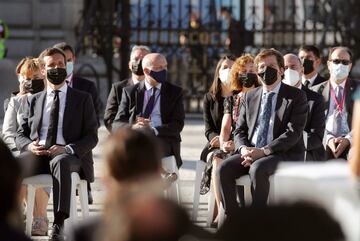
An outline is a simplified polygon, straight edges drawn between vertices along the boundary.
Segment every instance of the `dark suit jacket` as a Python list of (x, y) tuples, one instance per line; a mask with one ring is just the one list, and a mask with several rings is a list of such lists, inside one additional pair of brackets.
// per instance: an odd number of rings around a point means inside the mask
[(323, 140), (325, 128), (325, 116), (324, 111), (325, 107), (323, 97), (319, 94), (303, 86), (302, 85), (302, 89), (306, 94), (309, 108), (308, 115), (306, 125), (304, 130), (307, 132), (307, 140), (306, 161), (318, 161), (325, 160), (325, 150), (323, 144)]
[[(165, 81), (162, 85), (160, 93), (160, 109), (162, 122), (161, 126), (156, 127), (158, 133), (157, 137), (159, 137), (165, 144), (169, 145), (176, 160), (179, 167), (182, 163), (180, 155), (180, 144), (181, 140), (180, 133), (183, 130), (185, 115), (183, 103), (183, 92), (181, 88)], [(137, 117), (142, 113), (145, 88), (144, 80), (136, 85), (126, 87), (123, 89), (122, 98), (117, 115), (116, 116), (112, 128), (114, 129), (131, 125), (135, 123)]]
[(107, 100), (107, 102), (104, 115), (104, 123), (107, 129), (111, 132), (111, 130), (112, 124), (118, 111), (119, 106), (121, 101), (122, 91), (123, 88), (127, 86), (133, 85), (133, 82), (131, 78), (129, 78), (113, 84)]
[(102, 106), (101, 102), (99, 97), (98, 90), (96, 87), (94, 82), (80, 77), (75, 75), (73, 75), (72, 82), (72, 88), (86, 92), (90, 94), (92, 98), (94, 108), (95, 108), (96, 117), (97, 117), (98, 124), (100, 127), (100, 118)]
[(221, 128), (222, 119), (224, 112), (224, 108), (223, 101), (217, 101), (213, 99), (210, 93), (206, 93), (204, 96), (203, 103), (203, 112), (204, 110), (203, 116), (205, 124), (205, 135), (208, 141), (211, 141), (211, 139), (220, 134)]
[(211, 151), (210, 146), (210, 141), (216, 136), (220, 135), (222, 119), (224, 112), (224, 99), (223, 97), (221, 101), (218, 101), (214, 100), (209, 92), (204, 95), (203, 104), (203, 117), (205, 124), (205, 135), (208, 141), (204, 148), (203, 149), (200, 155), (200, 160), (206, 161), (208, 153)]
[[(351, 129), (352, 125), (352, 114), (354, 102), (352, 97), (357, 88), (358, 85), (356, 81), (351, 79), (347, 79), (348, 83), (346, 84), (346, 88), (345, 105), (348, 115), (347, 121), (350, 129)], [(331, 96), (329, 80), (325, 82), (310, 88), (314, 91), (322, 95), (324, 99), (325, 105), (325, 116), (327, 116), (330, 104), (330, 100)]]
[[(96, 145), (98, 141), (97, 130), (98, 127), (95, 113), (91, 98), (91, 96), (87, 93), (68, 87), (66, 98), (66, 103), (63, 120), (63, 135), (65, 142), (73, 148), (77, 157), (81, 159), (82, 163), (82, 170), (85, 178), (91, 182), (94, 180), (93, 162), (91, 151)], [(18, 149), (22, 152), (26, 151), (27, 145), (40, 137), (40, 130), (42, 123), (43, 108), (46, 98), (46, 90), (28, 97), (28, 105), (24, 107), (24, 112), (21, 119), (18, 130), (16, 141)]]
[(312, 86), (314, 86), (324, 82), (328, 80), (326, 79), (319, 74), (318, 74), (314, 81)]
[[(282, 155), (284, 159), (291, 161), (303, 160), (304, 158), (305, 149), (303, 139), (303, 132), (307, 117), (308, 108), (306, 94), (302, 91), (296, 88), (281, 83), (277, 99), (275, 110), (276, 111), (273, 130), (273, 140), (268, 146), (274, 154)], [(236, 149), (243, 145), (252, 147), (251, 140), (254, 134), (258, 117), (259, 118), (262, 94), (262, 87), (259, 87), (247, 92), (241, 100), (240, 112), (234, 135), (235, 145)]]

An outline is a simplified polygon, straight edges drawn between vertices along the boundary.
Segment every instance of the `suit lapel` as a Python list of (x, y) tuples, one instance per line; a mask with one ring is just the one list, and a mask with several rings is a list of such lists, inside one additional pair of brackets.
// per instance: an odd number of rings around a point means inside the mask
[(63, 136), (66, 142), (66, 135), (65, 130), (71, 130), (71, 125), (72, 113), (75, 113), (75, 110), (72, 110), (73, 107), (77, 106), (74, 100), (73, 99), (72, 91), (73, 91), (71, 87), (68, 86), (66, 96), (65, 106), (63, 120)]
[(283, 118), (286, 108), (288, 104), (288, 101), (285, 91), (284, 87), (285, 88), (283, 84), (281, 84), (277, 97), (275, 109), (275, 113), (273, 129), (273, 138), (275, 139), (277, 136), (279, 127), (283, 120)]
[(350, 129), (351, 127), (352, 117), (353, 105), (353, 101), (352, 97), (354, 93), (355, 89), (356, 90), (354, 86), (354, 82), (350, 79), (348, 79), (346, 85), (346, 91), (345, 102), (346, 108), (348, 115), (348, 122)]
[(138, 87), (135, 92), (135, 110), (132, 112), (135, 113), (135, 117), (134, 115), (133, 118), (136, 118), (136, 114), (137, 115), (142, 113), (144, 99), (145, 87), (144, 81), (143, 81), (139, 83)]
[[(263, 92), (262, 87), (259, 87), (255, 92), (253, 97), (250, 103), (254, 108), (255, 111), (254, 112), (249, 110), (249, 125), (250, 123), (249, 129), (251, 132), (249, 136), (252, 138), (253, 134), (254, 134), (255, 126), (257, 123), (258, 117), (260, 113), (260, 106)], [(249, 105), (248, 107), (250, 107)]]
[(331, 80), (329, 80), (323, 85), (323, 89), (320, 94), (324, 97), (325, 105), (326, 109), (325, 110), (325, 116), (327, 116), (329, 108), (330, 108), (330, 86), (329, 81)]
[(37, 133), (39, 133), (42, 123), (43, 109), (45, 102), (46, 98), (46, 94), (47, 94), (46, 90), (42, 92), (42, 93), (39, 97), (34, 108), (34, 126), (37, 126)]
[(164, 121), (164, 115), (165, 113), (169, 113), (169, 111), (167, 111), (166, 107), (169, 106), (167, 103), (169, 100), (168, 95), (171, 94), (167, 92), (169, 92), (167, 89), (167, 83), (165, 82), (161, 85), (160, 96), (160, 112), (162, 121)]

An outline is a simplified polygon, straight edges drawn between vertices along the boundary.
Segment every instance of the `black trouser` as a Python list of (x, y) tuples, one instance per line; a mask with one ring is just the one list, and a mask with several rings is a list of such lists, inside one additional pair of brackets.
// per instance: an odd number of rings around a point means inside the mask
[(20, 155), (21, 164), (24, 170), (24, 178), (31, 176), (42, 174), (51, 174), (53, 179), (53, 189), (54, 211), (54, 215), (58, 212), (63, 212), (68, 218), (70, 210), (71, 186), (71, 172), (80, 172), (81, 163), (80, 159), (72, 155), (66, 154), (62, 154), (58, 155), (53, 158), (46, 156), (37, 156), (29, 152), (27, 152)]
[(282, 161), (282, 157), (278, 155), (272, 155), (261, 158), (256, 161), (249, 167), (244, 167), (241, 163), (242, 159), (240, 154), (236, 154), (228, 158), (221, 163), (219, 167), (217, 175), (219, 175), (219, 182), (220, 191), (222, 196), (222, 200), (225, 210), (228, 215), (232, 213), (239, 208), (236, 198), (236, 179), (244, 175), (250, 174), (251, 183), (251, 187), (253, 199), (253, 205), (266, 205), (268, 197), (270, 184), (269, 183), (269, 178), (275, 171), (279, 162)]

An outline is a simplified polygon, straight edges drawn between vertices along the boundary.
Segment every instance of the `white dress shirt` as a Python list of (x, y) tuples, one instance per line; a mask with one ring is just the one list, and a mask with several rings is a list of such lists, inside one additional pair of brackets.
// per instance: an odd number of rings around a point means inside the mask
[[(48, 86), (46, 92), (46, 97), (44, 107), (43, 106), (42, 122), (40, 130), (40, 139), (39, 144), (41, 145), (45, 145), (48, 130), (50, 118), (50, 112), (54, 97), (54, 93), (52, 89)], [(57, 133), (56, 144), (61, 145), (65, 145), (66, 143), (63, 136), (63, 124), (64, 112), (66, 104), (66, 96), (68, 88), (68, 84), (64, 84), (59, 90), (59, 113), (58, 126)]]
[(309, 80), (310, 83), (308, 87), (312, 87), (314, 84), (314, 82), (316, 78), (318, 75), (318, 73), (316, 73), (312, 78), (308, 79), (306, 79), (304, 75), (302, 75), (302, 82), (304, 86), (306, 81), (307, 80)]

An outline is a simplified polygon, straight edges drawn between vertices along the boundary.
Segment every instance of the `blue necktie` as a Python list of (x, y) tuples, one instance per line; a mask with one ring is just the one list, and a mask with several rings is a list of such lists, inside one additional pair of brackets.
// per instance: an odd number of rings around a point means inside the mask
[(143, 116), (145, 118), (149, 118), (149, 117), (151, 114), (154, 108), (155, 104), (155, 96), (157, 88), (155, 87), (153, 87), (152, 90), (152, 94), (148, 101), (147, 106), (146, 104), (145, 110)]
[(264, 106), (260, 116), (260, 125), (258, 133), (256, 142), (256, 146), (257, 148), (261, 148), (267, 145), (267, 138), (269, 129), (269, 125), (272, 112), (272, 99), (275, 94), (276, 93), (270, 92), (266, 94)]

